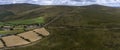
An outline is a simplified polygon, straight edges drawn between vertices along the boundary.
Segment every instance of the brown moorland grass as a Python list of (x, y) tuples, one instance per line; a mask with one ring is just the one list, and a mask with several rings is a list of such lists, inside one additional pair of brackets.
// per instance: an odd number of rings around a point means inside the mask
[(49, 34), (49, 33), (45, 28), (42, 28), (38, 29), (33, 30), (38, 33), (43, 35), (44, 36), (48, 36)]
[(17, 36), (13, 35), (10, 36), (2, 37), (2, 38), (6, 44), (7, 47), (17, 46), (29, 44), (30, 43)]
[(42, 39), (42, 37), (35, 33), (36, 32), (30, 31), (28, 32), (27, 32), (19, 34), (18, 35), (30, 40), (32, 42)]

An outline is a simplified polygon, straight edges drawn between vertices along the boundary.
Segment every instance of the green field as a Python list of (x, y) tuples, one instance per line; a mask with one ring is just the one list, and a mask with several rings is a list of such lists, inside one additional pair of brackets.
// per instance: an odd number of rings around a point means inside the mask
[[(26, 24), (24, 25), (36, 24), (36, 23), (40, 24), (44, 23), (44, 18), (42, 17), (38, 17), (40, 18), (29, 19), (25, 20), (21, 20), (11, 21), (6, 23), (2, 23), (1, 21), (0, 26), (6, 26), (4, 25), (14, 26), (20, 24), (18, 25)], [(24, 32), (24, 29), (19, 27), (16, 27), (20, 30), (15, 30), (9, 31), (5, 30), (7, 31), (1, 30), (0, 29), (0, 34), (11, 34)]]
[(15, 24), (31, 24), (40, 23), (44, 23), (44, 18), (42, 17), (38, 17), (38, 18), (31, 19), (21, 20), (17, 20), (8, 22), (6, 23)]
[(2, 35), (7, 34), (14, 34), (24, 32), (24, 30), (22, 28), (21, 30), (17, 30), (7, 31), (0, 31), (0, 34), (4, 34)]

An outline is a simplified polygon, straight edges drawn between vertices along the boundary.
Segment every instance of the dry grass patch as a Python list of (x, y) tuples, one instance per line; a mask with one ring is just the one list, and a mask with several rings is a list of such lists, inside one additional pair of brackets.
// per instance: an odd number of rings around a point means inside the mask
[(30, 31), (28, 32), (27, 32), (19, 34), (18, 35), (30, 40), (32, 42), (36, 41), (42, 38), (42, 37), (35, 33), (36, 32)]
[(28, 42), (23, 39), (17, 36), (13, 35), (11, 36), (2, 37), (2, 38), (5, 42), (7, 46), (7, 47), (18, 46), (28, 44), (30, 43)]
[(49, 34), (49, 33), (45, 28), (42, 28), (38, 29), (33, 30), (38, 33), (43, 35), (44, 36), (48, 36)]

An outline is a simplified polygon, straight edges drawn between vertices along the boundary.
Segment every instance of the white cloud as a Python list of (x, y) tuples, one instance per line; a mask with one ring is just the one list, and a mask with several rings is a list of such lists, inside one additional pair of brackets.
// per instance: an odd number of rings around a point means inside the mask
[(32, 0), (35, 1), (39, 1), (37, 0)]
[(120, 2), (119, 2), (120, 0), (116, 0), (118, 1), (117, 2), (115, 0), (113, 3), (113, 0), (0, 0), (0, 4), (5, 4), (18, 3), (29, 3), (33, 4), (46, 5), (70, 5), (79, 6), (86, 5), (97, 4), (109, 6), (120, 6)]

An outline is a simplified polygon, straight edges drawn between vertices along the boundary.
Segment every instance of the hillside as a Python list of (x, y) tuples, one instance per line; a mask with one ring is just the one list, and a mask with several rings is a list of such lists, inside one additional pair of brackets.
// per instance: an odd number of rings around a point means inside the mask
[(39, 5), (26, 4), (9, 4), (11, 5), (7, 4), (9, 5), (0, 5), (0, 11), (6, 10), (4, 11), (11, 11), (15, 13), (19, 13), (29, 10), (34, 9), (39, 7)]
[[(111, 8), (103, 6), (97, 5), (92, 5), (88, 6), (78, 7), (64, 6), (41, 6), (29, 4), (12, 4), (10, 5), (1, 5), (0, 7), (1, 13), (0, 14), (2, 14), (0, 17), (0, 21), (7, 22), (5, 23), (12, 21), (18, 20), (21, 21), (19, 20), (31, 19), (41, 17), (55, 17), (56, 15), (56, 17), (62, 14), (65, 16), (75, 16), (76, 15), (78, 16), (75, 17), (80, 17), (81, 19), (81, 16), (85, 16), (84, 18), (89, 16), (86, 16), (87, 15), (91, 16), (89, 17), (91, 18), (95, 16), (96, 17), (94, 14), (98, 12), (98, 15), (100, 15), (96, 18), (100, 18), (98, 19), (103, 18), (105, 17), (101, 15), (104, 15), (105, 13), (106, 18), (110, 16), (111, 16), (111, 19), (108, 20), (113, 20), (113, 18), (115, 18), (119, 16), (119, 14), (120, 10), (116, 8)], [(76, 14), (80, 14), (82, 15), (78, 15)], [(93, 15), (88, 14), (90, 13)], [(68, 14), (70, 15), (67, 15)], [(112, 17), (113, 16), (115, 17)]]
[[(24, 13), (20, 13), (10, 16), (8, 16), (4, 18), (3, 19), (4, 22), (13, 23), (24, 23), (20, 21), (26, 21), (28, 23), (29, 20), (30, 22), (32, 21), (34, 22), (35, 19), (39, 17), (43, 17), (46, 23), (50, 21), (55, 17), (59, 17), (59, 16), (61, 17), (47, 26), (46, 25), (46, 29), (52, 34), (46, 38), (42, 40), (38, 43), (34, 45), (26, 47), (20, 48), (8, 49), (11, 50), (119, 50), (120, 48), (120, 29), (119, 27), (120, 23), (120, 8), (116, 8), (108, 7), (97, 5), (91, 5), (89, 6), (85, 6), (79, 7), (73, 6), (75, 7), (69, 6), (40, 6), (37, 8), (23, 12)], [(34, 19), (31, 21), (29, 19)], [(28, 7), (24, 8), (27, 9), (27, 8)], [(20, 10), (22, 10), (21, 8)], [(13, 11), (14, 13), (14, 10)], [(12, 21), (14, 22), (11, 22)], [(16, 22), (17, 21), (19, 22)]]
[[(29, 19), (34, 18), (41, 17), (38, 11), (38, 13), (33, 13), (36, 12), (38, 10), (42, 9), (42, 7), (37, 5), (27, 4), (12, 4), (8, 5), (0, 5), (0, 22), (3, 23), (8, 23), (8, 20), (10, 22), (15, 20), (19, 20), (19, 21), (23, 19), (26, 19), (31, 20)], [(45, 7), (44, 6), (44, 8), (45, 8)], [(22, 24), (22, 23), (21, 22), (21, 24)]]

